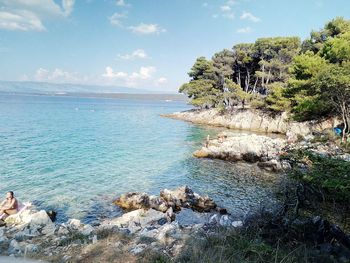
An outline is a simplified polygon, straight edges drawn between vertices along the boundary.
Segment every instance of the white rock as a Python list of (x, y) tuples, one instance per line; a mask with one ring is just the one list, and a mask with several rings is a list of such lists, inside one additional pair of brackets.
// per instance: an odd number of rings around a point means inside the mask
[(60, 226), (58, 231), (57, 234), (60, 235), (65, 235), (69, 234), (69, 230), (65, 227), (64, 226)]
[(221, 217), (219, 221), (219, 224), (222, 226), (229, 226), (231, 225), (231, 221), (228, 216), (229, 215), (225, 215), (221, 216)]
[(233, 221), (231, 225), (234, 227), (238, 227), (236, 228), (241, 227), (243, 226), (243, 222), (241, 221)]
[(167, 219), (166, 218), (166, 214), (162, 212), (157, 211), (153, 209), (146, 210), (142, 209), (139, 209), (125, 214), (118, 218), (114, 219), (109, 222), (111, 225), (115, 225), (119, 227), (127, 226), (126, 227), (130, 225), (130, 223), (134, 223), (139, 226), (144, 227), (163, 218)]
[(214, 214), (214, 215), (210, 217), (209, 222), (211, 224), (218, 224), (219, 222), (219, 216), (216, 214)]
[(81, 233), (85, 236), (89, 236), (94, 230), (94, 229), (91, 225), (87, 224), (88, 225), (84, 225), (83, 230), (82, 228)]
[[(50, 218), (47, 214), (46, 211), (42, 210), (36, 213), (32, 214), (31, 213), (31, 217), (29, 222), (31, 226), (38, 225), (44, 226), (45, 225), (52, 224), (52, 222)], [(29, 220), (29, 217), (28, 218)]]
[(134, 247), (130, 249), (130, 252), (135, 255), (139, 254), (143, 252), (145, 250), (146, 246), (145, 244), (139, 244)]
[(51, 222), (50, 224), (44, 225), (46, 226), (42, 229), (41, 233), (48, 236), (54, 235), (56, 229), (55, 224)]
[(76, 219), (71, 219), (68, 221), (68, 225), (76, 229), (80, 228), (81, 226), (82, 228), (82, 224), (80, 220)]

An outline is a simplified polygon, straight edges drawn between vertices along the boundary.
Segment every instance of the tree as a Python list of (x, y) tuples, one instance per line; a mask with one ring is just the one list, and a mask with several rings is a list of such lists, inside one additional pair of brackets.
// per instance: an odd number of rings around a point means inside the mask
[(240, 102), (243, 108), (244, 108), (246, 102), (249, 98), (250, 97), (249, 94), (242, 90), (242, 88), (236, 83), (230, 79), (225, 79), (225, 86), (227, 90), (224, 94), (224, 98), (226, 102), (227, 100), (227, 106), (231, 107), (232, 106), (238, 105)]
[(273, 38), (261, 38), (256, 41), (254, 45), (254, 57), (259, 58), (259, 63), (260, 69), (255, 72), (256, 77), (260, 79), (260, 85), (262, 89), (261, 93), (265, 94), (268, 93), (268, 85), (273, 82), (282, 82), (287, 80), (289, 76), (288, 73), (288, 68), (294, 56), (298, 54), (300, 50), (300, 39), (297, 37), (277, 37)]
[(214, 54), (212, 58), (213, 64), (213, 68), (217, 78), (218, 82), (218, 86), (220, 86), (223, 91), (224, 87), (224, 79), (227, 78), (232, 78), (233, 72), (233, 65), (234, 61), (233, 52), (227, 49), (225, 49), (222, 51)]
[(321, 52), (322, 57), (323, 56), (332, 63), (341, 63), (344, 61), (349, 61), (350, 59), (350, 31), (333, 38), (331, 38), (325, 43)]
[(180, 87), (179, 92), (182, 93), (186, 94), (191, 100), (191, 104), (197, 107), (204, 108), (210, 108), (216, 106), (218, 103), (217, 97), (220, 96), (220, 91), (214, 87), (214, 84), (212, 80), (201, 79), (197, 79), (184, 84)]
[(266, 98), (266, 107), (270, 110), (274, 111), (275, 112), (282, 112), (288, 110), (290, 106), (291, 101), (287, 98), (286, 98), (284, 93), (285, 91), (285, 84), (280, 82), (276, 82), (269, 85), (269, 89), (270, 91), (267, 97)]
[(233, 65), (234, 73), (234, 79), (239, 86), (246, 92), (256, 92), (257, 79), (254, 77), (254, 73), (257, 69), (258, 66), (252, 55), (254, 43), (244, 43), (242, 44), (238, 44), (233, 47), (233, 53), (234, 61)]
[(293, 62), (289, 70), (292, 77), (288, 81), (286, 90), (284, 92), (284, 97), (289, 99), (292, 107), (292, 111), (296, 120), (301, 121), (315, 119), (319, 118), (319, 117), (331, 114), (332, 110), (330, 106), (324, 101), (320, 99), (320, 95), (314, 88), (312, 84), (314, 79), (320, 71), (329, 64), (326, 60), (310, 51), (297, 56), (293, 60)]
[(334, 64), (336, 65), (330, 65), (319, 72), (313, 82), (314, 87), (321, 96), (324, 101), (328, 102), (341, 117), (343, 121), (344, 125), (343, 134), (343, 141), (344, 141), (346, 133), (349, 132), (350, 108), (350, 62), (347, 62), (342, 65)]
[(214, 69), (212, 61), (207, 60), (205, 57), (199, 57), (194, 64), (188, 74), (192, 79), (192, 80), (207, 79), (215, 79)]
[(350, 21), (345, 19), (341, 17), (336, 17), (336, 18), (328, 22), (324, 27), (324, 28), (318, 31), (312, 31), (310, 34), (310, 38), (306, 39), (302, 44), (302, 52), (311, 51), (315, 54), (319, 52), (323, 47), (325, 43), (328, 39), (333, 38), (339, 35), (350, 31)]

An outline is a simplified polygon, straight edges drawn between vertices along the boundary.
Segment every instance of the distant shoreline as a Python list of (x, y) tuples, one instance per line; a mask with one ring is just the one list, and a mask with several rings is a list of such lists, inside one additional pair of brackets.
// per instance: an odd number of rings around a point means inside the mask
[(127, 93), (84, 93), (68, 92), (46, 93), (36, 93), (16, 92), (12, 92), (0, 91), (0, 95), (11, 95), (34, 96), (39, 96), (62, 97), (69, 97), (92, 98), (116, 99), (124, 99), (147, 100), (164, 100), (169, 102), (174, 101), (181, 101), (186, 102), (188, 101), (187, 97), (181, 94), (170, 94), (148, 93), (141, 94)]

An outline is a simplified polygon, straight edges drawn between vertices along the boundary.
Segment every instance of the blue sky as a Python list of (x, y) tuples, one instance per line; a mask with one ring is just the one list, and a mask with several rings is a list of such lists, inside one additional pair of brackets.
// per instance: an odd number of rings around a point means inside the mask
[(210, 57), (216, 52), (242, 42), (252, 42), (259, 37), (296, 35), (303, 39), (307, 37), (312, 29), (318, 30), (325, 22), (337, 16), (342, 16), (349, 19), (350, 9), (349, 0), (194, 0), (37, 0), (0, 0), (0, 80), (20, 80), (121, 86), (175, 92), (182, 83), (188, 80), (187, 73), (197, 57), (202, 56)]

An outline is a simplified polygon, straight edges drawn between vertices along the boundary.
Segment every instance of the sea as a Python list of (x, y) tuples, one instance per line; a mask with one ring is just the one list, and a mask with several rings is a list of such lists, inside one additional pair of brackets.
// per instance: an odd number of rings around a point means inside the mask
[(30, 202), (39, 209), (53, 210), (57, 212), (58, 221), (63, 222), (70, 218), (77, 218), (88, 223), (119, 215), (122, 211), (112, 203), (120, 194), (131, 191), (158, 194), (164, 188), (173, 189), (186, 184), (196, 192), (210, 196), (221, 206), (227, 208), (230, 213), (238, 218), (246, 215), (262, 207), (266, 201), (270, 201), (273, 190), (269, 181), (260, 179), (270, 177), (252, 164), (227, 162), (221, 160), (199, 159), (192, 157), (193, 152), (202, 147), (207, 135), (214, 136), (224, 128), (215, 128), (162, 117), (160, 115), (192, 109), (185, 101), (163, 100), (159, 98), (153, 99), (87, 98), (81, 97), (5, 94), (0, 94), (0, 198), (4, 198), (7, 191), (12, 190), (21, 202)]

